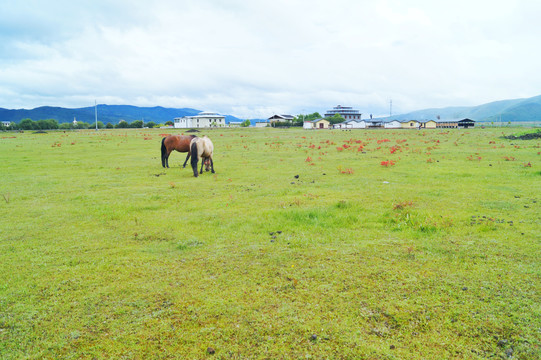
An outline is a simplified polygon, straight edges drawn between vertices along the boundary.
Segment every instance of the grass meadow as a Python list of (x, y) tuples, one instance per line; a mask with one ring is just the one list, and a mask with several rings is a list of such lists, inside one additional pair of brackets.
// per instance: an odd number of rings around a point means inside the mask
[(195, 179), (190, 168), (180, 168), (186, 154), (172, 152), (169, 169), (161, 168), (160, 145), (163, 132), (179, 134), (179, 129), (156, 129), (0, 134), (0, 359), (524, 359), (541, 359), (541, 148), (539, 140), (506, 140), (501, 137), (521, 131), (517, 128), (475, 129), (314, 131), (268, 129), (217, 129), (201, 131), (214, 141), (216, 174), (206, 173)]

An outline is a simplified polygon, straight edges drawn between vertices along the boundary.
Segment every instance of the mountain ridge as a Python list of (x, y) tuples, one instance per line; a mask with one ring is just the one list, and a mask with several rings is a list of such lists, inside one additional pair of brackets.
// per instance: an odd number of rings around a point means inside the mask
[[(98, 104), (97, 107), (98, 120), (105, 124), (109, 123), (116, 124), (123, 120), (130, 123), (136, 120), (142, 120), (146, 122), (164, 123), (178, 117), (197, 115), (201, 110), (189, 108), (168, 108), (160, 106), (150, 107), (140, 107), (132, 105), (114, 105)], [(0, 108), (0, 120), (18, 123), (24, 119), (40, 120), (47, 119), (54, 119), (61, 123), (71, 122), (75, 119), (82, 122), (91, 123), (95, 123), (95, 107), (72, 108), (68, 108), (48, 106), (42, 106), (32, 109), (8, 109)], [(231, 121), (241, 121), (237, 117), (225, 114), (227, 123)]]
[(500, 100), (475, 106), (459, 106), (439, 108), (429, 108), (382, 118), (382, 119), (403, 120), (435, 120), (439, 118), (442, 120), (451, 120), (469, 118), (479, 122), (526, 122), (541, 121), (541, 95), (535, 97), (516, 99)]

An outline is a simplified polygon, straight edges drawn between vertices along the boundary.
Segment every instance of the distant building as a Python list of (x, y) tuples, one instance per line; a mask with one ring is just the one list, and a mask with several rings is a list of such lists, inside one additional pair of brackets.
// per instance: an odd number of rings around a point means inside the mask
[(437, 125), (436, 121), (432, 120), (425, 121), (427, 122), (422, 123), (422, 127), (428, 129), (434, 129), (438, 126)]
[(269, 122), (265, 121), (259, 121), (255, 123), (255, 127), (258, 128), (268, 127), (270, 125)]
[(407, 121), (401, 122), (402, 128), (409, 129), (419, 129), (421, 123), (418, 121), (414, 120), (411, 120)]
[(356, 120), (348, 120), (341, 123), (335, 124), (334, 123), (333, 128), (338, 129), (356, 129), (367, 128), (368, 126), (366, 121), (364, 120), (354, 119)]
[(350, 107), (338, 105), (332, 109), (327, 111), (324, 116), (326, 118), (334, 116), (335, 114), (339, 114), (346, 120), (360, 120), (362, 115), (359, 110), (354, 109)]
[(396, 120), (392, 120), (392, 121), (384, 123), (384, 128), (391, 129), (398, 129), (402, 128), (402, 125), (400, 121)]
[(174, 128), (191, 128), (214, 127), (225, 127), (225, 116), (212, 112), (202, 112), (197, 115), (193, 116), (187, 116), (179, 118), (174, 118)]
[(294, 116), (290, 115), (282, 115), (276, 114), (267, 119), (269, 120), (268, 121), (272, 123), (275, 122), (292, 122), (295, 118)]
[(329, 129), (330, 125), (329, 121), (325, 119), (315, 119), (317, 120), (308, 121), (304, 121), (303, 126), (304, 129)]
[(439, 121), (438, 121), (435, 127), (440, 128), (467, 128), (474, 127), (475, 123), (475, 121), (467, 118), (466, 119), (460, 120)]
[(240, 122), (230, 121), (229, 123), (229, 127), (240, 127), (242, 126), (242, 122)]
[(5, 127), (10, 127), (11, 123), (10, 121), (2, 121), (2, 125)]

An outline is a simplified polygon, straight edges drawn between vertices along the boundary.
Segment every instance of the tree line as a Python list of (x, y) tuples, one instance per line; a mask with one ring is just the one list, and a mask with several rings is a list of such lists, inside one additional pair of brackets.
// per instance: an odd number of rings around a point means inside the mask
[[(95, 129), (96, 123), (87, 123), (82, 121), (63, 123), (59, 123), (54, 119), (39, 120), (35, 121), (30, 119), (24, 119), (17, 123), (12, 122), (8, 127), (0, 123), (0, 130), (49, 130), (88, 129)], [(150, 128), (162, 126), (158, 124), (151, 121), (145, 123), (141, 120), (136, 120), (130, 123), (121, 119), (119, 123), (114, 125), (110, 123), (104, 124), (100, 121), (97, 122), (98, 129), (129, 128), (141, 128), (146, 127)], [(302, 127), (305, 121), (312, 121), (323, 117), (317, 112), (310, 114), (299, 114), (291, 121), (279, 121), (273, 122), (271, 126), (276, 127)], [(332, 124), (343, 122), (345, 120), (340, 114), (336, 114), (332, 117), (326, 118)], [(242, 128), (250, 126), (250, 120), (246, 120), (241, 123)], [(167, 121), (164, 125), (174, 126), (172, 121)]]
[[(62, 129), (60, 130), (77, 129), (93, 129), (96, 127), (96, 123), (89, 123), (78, 121), (75, 123), (71, 122), (67, 123), (60, 123), (55, 119), (44, 119), (35, 121), (31, 119), (24, 119), (17, 123), (11, 122), (9, 126), (5, 126), (3, 123), (0, 123), (0, 130), (55, 130)], [(104, 124), (100, 121), (97, 122), (98, 129), (129, 128), (141, 128), (146, 127), (150, 128), (160, 125), (153, 122), (149, 122), (145, 123), (141, 120), (136, 120), (130, 123), (123, 120), (114, 125), (110, 123)], [(165, 125), (174, 125), (169, 120)]]

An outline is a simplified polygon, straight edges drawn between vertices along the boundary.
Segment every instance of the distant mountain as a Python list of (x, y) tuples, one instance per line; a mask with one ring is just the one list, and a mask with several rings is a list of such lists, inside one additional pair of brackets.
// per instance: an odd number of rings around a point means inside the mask
[[(471, 107), (456, 107), (436, 108), (420, 110), (400, 115), (392, 116), (391, 119), (402, 120), (436, 120), (439, 115), (442, 120), (450, 120), (468, 118), (481, 122), (526, 122), (541, 121), (541, 96), (537, 96), (531, 98), (507, 100), (498, 101)], [(383, 119), (389, 119), (388, 117)]]
[[(126, 105), (97, 105), (98, 120), (105, 124), (109, 123), (113, 124), (117, 124), (122, 120), (129, 122), (137, 120), (142, 120), (146, 123), (151, 121), (162, 124), (177, 117), (190, 116), (198, 114), (200, 110), (188, 108), (141, 107)], [(78, 121), (89, 123), (95, 122), (95, 107), (76, 108), (72, 109), (68, 108), (44, 106), (29, 110), (23, 109), (13, 110), (0, 108), (0, 120), (18, 123), (22, 120), (27, 118), (35, 121), (46, 119), (54, 119), (61, 123), (72, 122), (74, 118)], [(233, 121), (242, 121), (232, 115), (226, 115), (226, 123)]]

